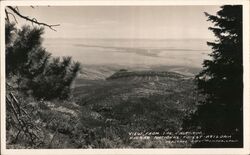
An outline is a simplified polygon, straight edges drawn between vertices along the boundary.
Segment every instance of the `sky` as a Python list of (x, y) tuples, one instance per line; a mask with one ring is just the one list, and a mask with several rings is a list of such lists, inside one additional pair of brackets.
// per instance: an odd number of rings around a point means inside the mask
[[(19, 7), (20, 12), (24, 15), (28, 15), (30, 17), (35, 17), (38, 21), (50, 24), (60, 24), (60, 26), (56, 27), (55, 26), (56, 32), (46, 27), (44, 37), (47, 38), (111, 38), (154, 39), (203, 39), (212, 38), (213, 34), (208, 30), (208, 26), (212, 26), (211, 22), (207, 21), (207, 17), (203, 13), (207, 12), (211, 14), (215, 14), (219, 10), (219, 6), (48, 6), (40, 6), (33, 8), (25, 6), (27, 7)], [(26, 21), (18, 18), (18, 25), (27, 24)]]

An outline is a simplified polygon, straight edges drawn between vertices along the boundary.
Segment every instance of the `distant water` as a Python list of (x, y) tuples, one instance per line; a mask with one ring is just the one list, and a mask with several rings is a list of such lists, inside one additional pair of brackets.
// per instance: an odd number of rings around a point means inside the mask
[(53, 54), (53, 56), (72, 56), (74, 60), (80, 61), (83, 65), (110, 65), (131, 66), (129, 67), (137, 66), (135, 67), (142, 66), (183, 66), (201, 68), (203, 60), (208, 58), (208, 54), (212, 51), (206, 44), (207, 40), (197, 39), (184, 40), (170, 39), (163, 40), (143, 39), (44, 39), (44, 45), (47, 50)]

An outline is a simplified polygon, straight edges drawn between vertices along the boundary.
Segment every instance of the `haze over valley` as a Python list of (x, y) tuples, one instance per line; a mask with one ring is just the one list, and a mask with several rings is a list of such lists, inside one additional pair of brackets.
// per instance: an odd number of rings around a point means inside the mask
[(203, 39), (59, 39), (53, 38), (55, 39), (46, 39), (44, 43), (45, 47), (55, 56), (72, 56), (74, 60), (79, 61), (82, 65), (82, 70), (79, 75), (79, 78), (94, 79), (103, 79), (111, 75), (115, 72), (121, 69), (125, 69), (133, 71), (140, 70), (172, 71), (188, 75), (193, 75), (198, 73), (201, 69), (203, 60), (208, 58), (208, 54), (210, 50), (206, 43), (207, 40)]

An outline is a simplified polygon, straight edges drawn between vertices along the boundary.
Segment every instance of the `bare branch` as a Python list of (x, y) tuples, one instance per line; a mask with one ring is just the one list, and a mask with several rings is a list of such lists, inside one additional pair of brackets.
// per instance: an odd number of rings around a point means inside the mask
[(16, 18), (14, 14), (10, 12), (8, 12), (5, 8), (6, 19), (8, 22), (9, 23), (10, 22), (9, 15), (13, 15), (12, 16), (14, 19), (16, 23), (18, 23)]
[(6, 12), (11, 15), (12, 15), (12, 16), (17, 24), (18, 24), (18, 22), (14, 14), (9, 12)]
[(21, 18), (31, 22), (32, 23), (36, 23), (34, 24), (41, 25), (47, 27), (48, 27), (53, 30), (56, 31), (53, 27), (58, 26), (60, 26), (60, 24), (50, 25), (45, 23), (39, 22), (34, 18), (32, 19), (27, 16), (25, 16), (19, 13), (19, 11), (14, 8), (10, 6), (8, 6), (6, 7), (12, 11)]
[(15, 9), (19, 12), (19, 9), (16, 5)]
[(6, 19), (8, 23), (10, 22), (8, 14), (8, 12), (5, 8)]

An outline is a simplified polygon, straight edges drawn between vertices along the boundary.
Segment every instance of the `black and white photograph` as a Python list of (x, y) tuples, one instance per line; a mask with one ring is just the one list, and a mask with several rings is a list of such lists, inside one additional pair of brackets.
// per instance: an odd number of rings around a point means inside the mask
[(30, 150), (65, 149), (90, 150), (99, 149), (178, 149), (188, 149), (207, 148), (214, 149), (233, 148), (242, 149), (246, 147), (244, 133), (248, 131), (244, 125), (245, 107), (249, 107), (246, 102), (246, 91), (250, 90), (247, 84), (249, 78), (248, 63), (244, 57), (249, 57), (249, 49), (245, 48), (245, 44), (249, 44), (249, 40), (244, 39), (249, 30), (242, 29), (248, 20), (243, 20), (249, 10), (243, 3), (223, 3), (204, 5), (195, 3), (187, 5), (137, 5), (102, 4), (90, 5), (54, 5), (49, 3), (45, 5), (5, 3), (2, 7), (1, 22), (4, 42), (1, 54), (1, 109), (1, 115), (2, 139), (6, 150), (26, 149)]

